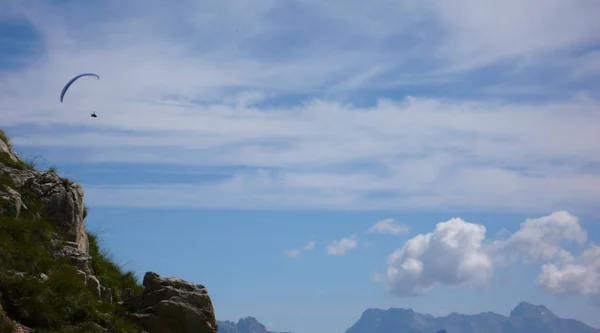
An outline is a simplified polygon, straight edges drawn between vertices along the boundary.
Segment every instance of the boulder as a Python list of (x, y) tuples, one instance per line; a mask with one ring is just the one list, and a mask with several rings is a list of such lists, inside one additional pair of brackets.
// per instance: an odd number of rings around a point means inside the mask
[(149, 333), (217, 333), (217, 326), (213, 305), (205, 286), (185, 281), (179, 278), (162, 278), (155, 272), (146, 272), (143, 283), (144, 289), (140, 302), (140, 310), (133, 314), (131, 318), (136, 321)]

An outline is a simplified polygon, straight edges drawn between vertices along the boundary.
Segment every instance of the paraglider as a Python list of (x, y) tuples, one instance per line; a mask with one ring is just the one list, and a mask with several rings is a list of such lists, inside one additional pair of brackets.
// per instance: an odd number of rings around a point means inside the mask
[(98, 78), (96, 79), (100, 79), (100, 78), (97, 74), (91, 73), (85, 73), (78, 75), (73, 78), (69, 81), (67, 83), (62, 90), (61, 94), (60, 95), (60, 102), (62, 103), (65, 94), (71, 85), (77, 80), (82, 77), (88, 76), (92, 76)]

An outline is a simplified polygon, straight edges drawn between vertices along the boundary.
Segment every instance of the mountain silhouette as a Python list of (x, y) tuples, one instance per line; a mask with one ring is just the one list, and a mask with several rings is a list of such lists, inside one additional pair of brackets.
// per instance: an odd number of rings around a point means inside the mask
[(437, 317), (427, 314), (422, 314), (415, 312), (411, 309), (391, 308), (387, 310), (377, 309), (368, 309), (364, 311), (359, 320), (344, 333), (398, 333), (402, 332), (419, 333), (600, 333), (600, 330), (589, 326), (577, 320), (560, 318), (553, 313), (543, 305), (535, 305), (525, 302), (521, 302), (511, 311), (508, 317), (491, 312), (486, 312), (473, 315), (468, 315), (453, 313), (443, 317)]

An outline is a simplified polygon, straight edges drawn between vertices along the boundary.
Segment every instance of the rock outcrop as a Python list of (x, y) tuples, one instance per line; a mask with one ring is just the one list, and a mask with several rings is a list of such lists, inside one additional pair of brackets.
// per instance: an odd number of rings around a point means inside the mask
[[(85, 230), (84, 220), (87, 213), (84, 204), (84, 191), (80, 185), (60, 176), (54, 171), (38, 171), (15, 155), (4, 132), (0, 129), (0, 232), (10, 231), (0, 235), (0, 333), (16, 333), (34, 331), (38, 329), (65, 332), (94, 332), (129, 333), (217, 333), (217, 327), (213, 305), (205, 287), (176, 278), (163, 278), (152, 272), (146, 273), (143, 282), (143, 291), (132, 272), (125, 272), (105, 256), (99, 248), (96, 238)], [(21, 288), (35, 300), (21, 302), (22, 294), (17, 288)], [(43, 232), (36, 226), (47, 226), (47, 232)], [(63, 324), (57, 321), (59, 317), (68, 322)], [(54, 298), (65, 296), (65, 300)]]
[(212, 302), (204, 286), (187, 282), (179, 278), (162, 278), (154, 272), (146, 272), (143, 283), (144, 291), (139, 302), (140, 310), (131, 316), (146, 330), (150, 333), (217, 333), (217, 325)]
[[(90, 265), (91, 259), (89, 255), (89, 242), (84, 223), (84, 191), (80, 185), (59, 176), (53, 171), (42, 172), (28, 167), (11, 149), (9, 144), (1, 139), (5, 136), (0, 134), (0, 215), (13, 216), (17, 218), (23, 215), (38, 219), (42, 217), (52, 223), (61, 235), (61, 242), (57, 236), (52, 249), (55, 256), (68, 258), (80, 270), (85, 273), (86, 277), (94, 275)], [(93, 278), (85, 281), (95, 282)]]
[[(84, 224), (84, 192), (80, 185), (60, 177), (54, 172), (42, 172), (35, 170), (20, 169), (16, 167), (0, 163), (0, 173), (7, 184), (0, 189), (0, 198), (3, 202), (3, 213), (18, 216), (24, 211), (32, 216), (43, 216), (55, 225), (64, 236), (66, 240), (71, 242), (80, 252), (89, 253), (89, 244)], [(15, 157), (5, 152), (1, 152), (7, 156)]]

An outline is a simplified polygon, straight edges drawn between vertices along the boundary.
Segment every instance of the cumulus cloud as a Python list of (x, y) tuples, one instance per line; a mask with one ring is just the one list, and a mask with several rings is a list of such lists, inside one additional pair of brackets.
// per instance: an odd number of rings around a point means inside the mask
[(342, 256), (346, 254), (350, 250), (356, 248), (358, 245), (358, 241), (353, 237), (349, 238), (345, 237), (340, 240), (336, 240), (329, 243), (327, 247), (327, 254), (330, 255)]
[(454, 218), (446, 222), (438, 223), (432, 232), (425, 234), (420, 234), (407, 241), (404, 246), (393, 253), (389, 256), (386, 278), (390, 292), (399, 296), (413, 296), (425, 293), (440, 284), (449, 285), (457, 285), (468, 282), (473, 282), (482, 286), (487, 282), (493, 271), (493, 262), (482, 245), (485, 238), (486, 228), (482, 225), (467, 222), (459, 218)]
[[(511, 271), (520, 267), (515, 265), (540, 265), (540, 274), (535, 282), (545, 290), (553, 293), (586, 295), (600, 301), (600, 247), (594, 244), (587, 245), (587, 233), (580, 224), (578, 218), (567, 211), (556, 211), (546, 216), (526, 219), (515, 232), (501, 239), (486, 239), (486, 229), (483, 225), (467, 222), (459, 218), (454, 218), (446, 222), (438, 223), (432, 232), (418, 235), (408, 240), (404, 245), (389, 256), (386, 275), (383, 277), (390, 292), (398, 296), (414, 296), (428, 292), (437, 286), (452, 286), (472, 283), (478, 286), (486, 286), (495, 271), (501, 266)], [(575, 248), (569, 245), (574, 245), (581, 250), (579, 254), (574, 254)]]
[(400, 225), (396, 223), (394, 219), (389, 218), (379, 221), (369, 228), (368, 232), (371, 233), (377, 232), (378, 233), (385, 234), (398, 235), (406, 233), (409, 231), (409, 227), (404, 225)]
[(542, 265), (540, 274), (537, 279), (537, 283), (546, 290), (552, 293), (559, 294), (582, 295), (591, 297), (600, 303), (600, 245), (592, 244), (579, 255), (575, 257), (567, 256), (561, 260), (555, 263), (547, 263)]
[(311, 251), (315, 249), (316, 243), (315, 241), (309, 241), (307, 244), (302, 247), (298, 249), (294, 249), (286, 250), (284, 253), (286, 257), (293, 259), (298, 258), (301, 254), (303, 252)]
[(520, 229), (505, 241), (501, 243), (501, 253), (513, 261), (517, 260), (521, 260), (527, 263), (534, 261), (555, 259), (559, 257), (569, 256), (569, 253), (563, 248), (564, 242), (569, 241), (582, 245), (587, 241), (587, 233), (581, 226), (577, 217), (566, 211), (558, 211), (546, 216), (533, 219), (528, 219), (520, 225)]

